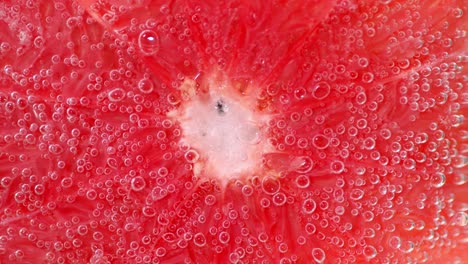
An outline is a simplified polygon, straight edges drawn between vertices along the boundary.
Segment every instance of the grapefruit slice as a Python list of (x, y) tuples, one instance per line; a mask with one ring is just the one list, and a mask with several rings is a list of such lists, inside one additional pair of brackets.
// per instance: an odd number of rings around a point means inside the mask
[(8, 0), (0, 4), (0, 259), (2, 263), (416, 263), (462, 263), (467, 260), (468, 223), (467, 202), (468, 128), (466, 122), (468, 100), (467, 77), (467, 1), (316, 1), (115, 1), (30, 1)]

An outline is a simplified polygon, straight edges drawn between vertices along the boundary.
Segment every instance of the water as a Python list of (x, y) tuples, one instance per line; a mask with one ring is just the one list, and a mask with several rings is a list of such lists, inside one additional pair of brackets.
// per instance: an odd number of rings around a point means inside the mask
[(442, 6), (400, 1), (357, 2), (293, 1), (286, 6), (272, 6), (266, 2), (233, 3), (229, 1), (208, 5), (202, 1), (188, 5), (182, 2), (166, 5), (117, 2), (107, 5), (93, 1), (8, 1), (0, 5), (0, 39), (0, 188), (0, 262), (13, 263), (112, 263), (119, 260), (134, 263), (298, 263), (421, 262), (457, 262), (467, 257), (462, 247), (467, 236), (466, 195), (467, 136), (466, 41), (466, 7), (450, 0)]

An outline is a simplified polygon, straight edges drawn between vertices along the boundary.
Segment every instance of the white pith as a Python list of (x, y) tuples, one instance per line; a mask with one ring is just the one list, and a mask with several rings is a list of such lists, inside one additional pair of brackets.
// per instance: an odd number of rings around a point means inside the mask
[(221, 183), (226, 184), (230, 180), (253, 174), (261, 167), (263, 154), (270, 151), (265, 136), (265, 132), (268, 116), (259, 112), (256, 106), (255, 95), (247, 94), (242, 94), (238, 91), (227, 81), (215, 78), (204, 85), (207, 86), (197, 90), (195, 81), (187, 80), (181, 85), (180, 89), (187, 97), (176, 110), (171, 111), (168, 116), (178, 122), (182, 130), (181, 144), (186, 145), (197, 152), (200, 156), (193, 166), (195, 176), (201, 177), (205, 176), (218, 179)]

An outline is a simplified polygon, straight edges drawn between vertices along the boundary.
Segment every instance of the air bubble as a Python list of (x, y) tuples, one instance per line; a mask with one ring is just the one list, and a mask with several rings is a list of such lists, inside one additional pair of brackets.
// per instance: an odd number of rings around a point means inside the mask
[(199, 159), (200, 156), (196, 150), (191, 149), (186, 152), (184, 156), (187, 162), (192, 163), (196, 163)]
[(198, 233), (194, 235), (193, 240), (194, 244), (199, 247), (204, 247), (206, 244), (206, 240), (205, 236), (201, 233)]
[(11, 45), (7, 42), (2, 42), (0, 45), (0, 52), (5, 52), (5, 53), (11, 50)]
[(131, 180), (131, 186), (132, 190), (137, 191), (137, 192), (142, 190), (146, 187), (146, 183), (143, 177), (139, 176), (137, 176)]
[(453, 40), (450, 38), (445, 38), (442, 42), (442, 46), (446, 48), (448, 48), (452, 46), (453, 44)]
[(374, 149), (375, 145), (376, 145), (375, 140), (371, 137), (369, 137), (365, 139), (363, 143), (363, 147), (368, 150), (370, 150)]
[(342, 206), (337, 206), (335, 209), (335, 213), (338, 215), (343, 215), (345, 212), (345, 208)]
[(87, 234), (88, 232), (88, 227), (85, 225), (81, 225), (77, 227), (77, 232), (78, 234), (83, 236)]
[(34, 40), (33, 42), (35, 47), (41, 49), (39, 48), (43, 48), (44, 44), (44, 42), (45, 42), (43, 37), (41, 36), (37, 36)]
[(16, 258), (19, 260), (20, 260), (24, 257), (25, 253), (21, 250), (16, 250), (14, 253)]
[(259, 137), (260, 134), (259, 129), (256, 125), (248, 123), (244, 123), (239, 126), (236, 130), (237, 130), (237, 137), (241, 140), (248, 143), (253, 144), (254, 144), (258, 143)]
[(309, 187), (310, 183), (309, 177), (306, 175), (299, 175), (296, 179), (296, 181), (295, 181), (298, 188), (300, 188), (304, 189), (308, 187)]
[(306, 156), (295, 157), (291, 162), (290, 167), (294, 170), (299, 173), (306, 173), (311, 171), (314, 165), (314, 163), (310, 157)]
[(119, 71), (114, 69), (115, 70), (111, 70), (109, 74), (109, 76), (110, 80), (115, 81), (116, 81), (120, 80), (120, 76)]
[(350, 198), (355, 201), (360, 200), (364, 195), (364, 191), (363, 191), (360, 189), (355, 188), (355, 189), (352, 190), (350, 194)]
[(298, 89), (297, 89), (294, 91), (294, 95), (296, 99), (300, 100), (304, 98), (306, 96), (306, 92), (304, 88), (300, 88)]
[(279, 206), (281, 206), (285, 204), (287, 200), (287, 198), (285, 194), (280, 192), (278, 193), (277, 193), (273, 196), (272, 200), (274, 205)]
[(69, 177), (66, 177), (62, 179), (61, 184), (63, 188), (69, 188), (71, 187), (73, 183), (73, 179)]
[(407, 159), (403, 162), (403, 167), (408, 170), (414, 170), (416, 166), (416, 163), (414, 159), (409, 158)]
[(363, 92), (361, 92), (356, 95), (356, 99), (355, 99), (357, 104), (362, 105), (366, 103), (367, 101), (367, 97), (365, 93)]
[(400, 237), (396, 236), (392, 236), (388, 241), (389, 246), (394, 249), (398, 249), (401, 245), (401, 241)]
[(154, 31), (150, 30), (145, 30), (140, 33), (139, 37), (138, 42), (139, 47), (142, 53), (147, 56), (156, 54), (159, 50), (160, 46), (159, 41), (159, 37)]
[(305, 232), (309, 235), (311, 235), (315, 233), (316, 231), (316, 227), (315, 225), (311, 223), (307, 223), (305, 226)]
[(45, 188), (43, 184), (37, 184), (34, 189), (34, 191), (37, 195), (41, 195), (45, 192)]
[(390, 148), (392, 151), (392, 152), (396, 153), (400, 152), (401, 148), (401, 144), (397, 142), (393, 142), (390, 147)]
[(290, 134), (288, 135), (286, 135), (284, 139), (285, 144), (290, 146), (294, 144), (296, 141), (296, 139), (294, 135)]
[(261, 186), (264, 193), (271, 195), (275, 194), (276, 193), (280, 190), (280, 182), (276, 179), (270, 176), (263, 178)]
[(456, 173), (455, 172), (453, 181), (455, 185), (464, 185), (467, 181), (468, 183), (468, 178), (465, 174), (458, 172), (460, 173)]
[(97, 192), (93, 189), (91, 189), (87, 191), (86, 194), (86, 198), (88, 198), (88, 200), (92, 200), (91, 201), (97, 198)]
[(330, 166), (331, 172), (335, 174), (339, 174), (343, 172), (345, 168), (344, 163), (342, 161), (336, 160), (332, 162), (331, 162)]
[(164, 247), (160, 247), (156, 249), (155, 252), (156, 256), (161, 257), (165, 256), (167, 252), (167, 251)]
[(145, 206), (144, 208), (143, 206), (142, 212), (144, 216), (149, 217), (154, 217), (156, 214), (157, 213), (155, 209), (151, 207)]
[(240, 259), (240, 258), (239, 254), (238, 254), (234, 252), (229, 255), (229, 259), (230, 263), (238, 263)]
[(49, 146), (48, 149), (50, 153), (55, 155), (59, 155), (63, 152), (63, 148), (59, 145), (57, 144), (53, 144)]
[(149, 94), (153, 91), (154, 87), (154, 85), (152, 81), (148, 79), (141, 79), (138, 83), (138, 88), (141, 92), (145, 94)]
[(108, 97), (109, 101), (113, 102), (117, 102), (122, 101), (125, 97), (125, 91), (121, 88), (115, 88), (108, 93)]
[(312, 93), (313, 97), (319, 100), (325, 99), (330, 93), (330, 86), (328, 83), (324, 82), (318, 82), (314, 87)]
[(269, 207), (271, 202), (270, 201), (270, 200), (264, 197), (264, 199), (263, 197), (260, 201), (260, 206), (263, 208), (267, 208)]
[(428, 137), (427, 133), (418, 133), (415, 138), (414, 141), (417, 144), (423, 144), (427, 142), (428, 141)]
[(304, 200), (304, 202), (302, 204), (302, 211), (306, 214), (312, 214), (316, 209), (316, 202), (311, 198)]
[(415, 246), (413, 242), (411, 241), (405, 241), (405, 243), (404, 241), (400, 247), (400, 250), (405, 253), (410, 253), (414, 250)]
[(215, 204), (216, 202), (216, 198), (215, 196), (210, 194), (211, 195), (207, 195), (205, 198), (205, 204), (209, 206), (211, 206)]
[(174, 95), (173, 94), (169, 94), (167, 97), (167, 99), (168, 103), (172, 105), (176, 105), (180, 103), (180, 99)]
[(312, 256), (314, 260), (318, 263), (323, 263), (325, 261), (326, 257), (326, 255), (323, 249), (319, 248), (315, 248), (313, 249), (312, 250)]
[(468, 225), (468, 214), (464, 212), (458, 212), (453, 216), (452, 221), (453, 224), (459, 226), (464, 227)]
[(223, 231), (223, 232), (220, 233), (218, 237), (219, 241), (223, 244), (227, 244), (230, 240), (230, 236), (229, 233)]
[(366, 128), (368, 124), (367, 125), (367, 120), (365, 119), (359, 119), (356, 123), (356, 127), (359, 129), (364, 129)]
[[(367, 58), (359, 58), (358, 63), (360, 67), (364, 68), (368, 66), (369, 64), (369, 62)], [(369, 30), (371, 29), (370, 27)]]
[(22, 192), (17, 192), (16, 194), (15, 192), (14, 198), (17, 203), (23, 203), (26, 199), (26, 195)]
[(435, 172), (437, 173), (433, 174), (430, 180), (432, 186), (436, 188), (440, 188), (445, 184), (446, 180), (446, 178), (444, 174), (440, 172)]
[(457, 8), (459, 7), (455, 8), (452, 11), (452, 15), (456, 18), (461, 18), (463, 15), (463, 9), (461, 8)]
[(247, 196), (247, 197), (252, 195), (253, 193), (253, 188), (251, 186), (245, 185), (244, 187), (243, 185), (241, 192), (242, 190), (243, 195)]
[(373, 221), (374, 219), (374, 213), (370, 211), (364, 211), (362, 215), (364, 219), (364, 221), (369, 222)]
[(312, 144), (313, 144), (315, 148), (320, 149), (324, 149), (328, 147), (329, 143), (329, 139), (325, 136), (321, 134), (317, 134), (312, 140)]
[(376, 248), (370, 245), (368, 245), (364, 247), (363, 253), (367, 260), (371, 259), (376, 257), (377, 253), (377, 250), (375, 249)]
[(384, 129), (380, 130), (380, 135), (383, 139), (388, 140), (392, 135), (391, 131), (388, 129)]
[(362, 81), (365, 83), (371, 83), (374, 79), (374, 74), (370, 72), (367, 72), (363, 74), (362, 77)]
[(12, 178), (7, 176), (3, 177), (0, 181), (0, 185), (4, 188), (8, 188), (6, 187), (10, 186), (11, 182), (12, 182)]
[(452, 127), (458, 127), (462, 125), (464, 121), (465, 118), (464, 115), (453, 115), (451, 116), (450, 116), (449, 120)]

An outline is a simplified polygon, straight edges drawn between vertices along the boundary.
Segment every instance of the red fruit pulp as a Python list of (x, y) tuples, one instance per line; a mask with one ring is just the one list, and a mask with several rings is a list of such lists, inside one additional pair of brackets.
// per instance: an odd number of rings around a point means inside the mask
[(4, 263), (435, 263), (462, 263), (468, 259), (465, 249), (468, 238), (467, 192), (468, 132), (466, 121), (468, 99), (467, 78), (467, 1), (299, 1), (10, 1), (0, 3), (0, 206), (0, 260)]

